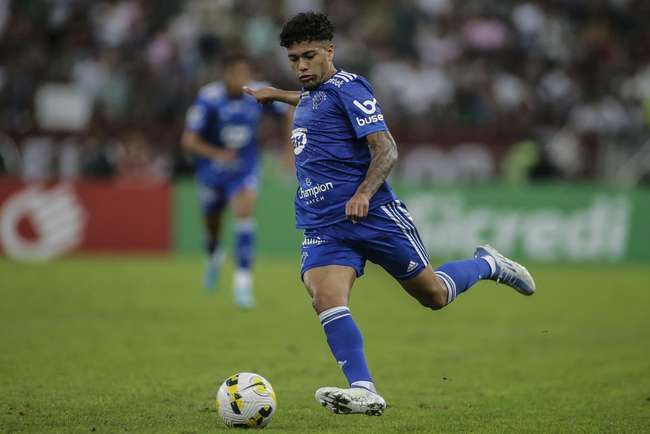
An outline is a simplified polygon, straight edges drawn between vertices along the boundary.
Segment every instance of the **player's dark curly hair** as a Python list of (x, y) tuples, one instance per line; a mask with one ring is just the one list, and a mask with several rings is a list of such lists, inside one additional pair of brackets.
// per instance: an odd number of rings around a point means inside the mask
[(334, 27), (325, 14), (316, 12), (304, 12), (296, 15), (285, 23), (280, 34), (280, 45), (286, 48), (298, 43), (316, 41), (331, 41), (333, 38)]

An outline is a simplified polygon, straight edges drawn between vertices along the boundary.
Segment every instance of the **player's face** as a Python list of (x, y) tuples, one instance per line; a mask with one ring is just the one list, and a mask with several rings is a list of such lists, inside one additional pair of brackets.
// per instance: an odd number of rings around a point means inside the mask
[(224, 83), (229, 94), (234, 96), (242, 94), (242, 87), (250, 83), (251, 79), (251, 72), (249, 64), (243, 60), (226, 66), (223, 72), (223, 77)]
[(333, 59), (334, 51), (334, 47), (332, 43), (319, 41), (313, 41), (309, 42), (301, 42), (293, 45), (287, 48), (287, 53), (291, 68), (305, 89), (311, 89), (322, 83), (334, 73)]

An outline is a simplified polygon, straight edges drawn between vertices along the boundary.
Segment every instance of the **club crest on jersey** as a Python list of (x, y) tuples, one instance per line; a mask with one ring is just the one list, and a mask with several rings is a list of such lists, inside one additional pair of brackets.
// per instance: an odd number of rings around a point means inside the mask
[(317, 110), (320, 104), (327, 99), (327, 97), (325, 93), (321, 91), (319, 91), (312, 95), (312, 109), (313, 111)]
[(292, 132), (291, 140), (293, 145), (293, 151), (295, 155), (299, 155), (304, 149), (307, 143), (307, 128), (294, 128)]

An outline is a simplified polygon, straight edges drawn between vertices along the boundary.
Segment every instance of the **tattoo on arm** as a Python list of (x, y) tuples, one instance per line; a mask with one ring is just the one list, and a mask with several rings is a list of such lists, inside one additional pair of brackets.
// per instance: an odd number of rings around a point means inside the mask
[(367, 140), (371, 155), (371, 162), (365, 178), (357, 189), (357, 193), (364, 193), (369, 194), (371, 198), (378, 190), (387, 178), (395, 164), (398, 156), (397, 146), (389, 131), (384, 131), (371, 134), (367, 136)]

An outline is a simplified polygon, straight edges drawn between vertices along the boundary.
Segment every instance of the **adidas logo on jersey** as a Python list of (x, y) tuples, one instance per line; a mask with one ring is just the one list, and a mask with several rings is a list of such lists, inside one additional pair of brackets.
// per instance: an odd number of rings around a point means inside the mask
[(417, 268), (417, 263), (413, 261), (410, 261), (409, 263), (406, 271), (407, 273), (412, 271)]
[(344, 81), (341, 79), (337, 79), (339, 78), (332, 77), (325, 83), (328, 84), (332, 84), (339, 88), (343, 85)]

